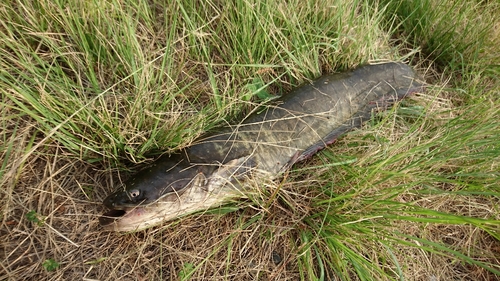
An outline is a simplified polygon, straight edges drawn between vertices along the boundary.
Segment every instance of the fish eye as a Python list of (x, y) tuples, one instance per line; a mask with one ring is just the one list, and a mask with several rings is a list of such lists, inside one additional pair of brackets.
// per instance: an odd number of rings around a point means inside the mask
[(136, 189), (132, 189), (134, 190), (130, 190), (129, 193), (129, 194), (131, 198), (135, 198), (139, 196), (140, 195), (140, 191)]

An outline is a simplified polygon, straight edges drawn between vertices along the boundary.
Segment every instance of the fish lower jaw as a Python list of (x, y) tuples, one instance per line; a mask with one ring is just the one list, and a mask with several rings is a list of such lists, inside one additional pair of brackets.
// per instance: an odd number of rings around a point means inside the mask
[(154, 203), (150, 205), (142, 207), (138, 207), (126, 210), (124, 215), (116, 219), (111, 223), (104, 226), (105, 230), (114, 231), (130, 232), (143, 230), (159, 224), (162, 222), (173, 220), (196, 212), (205, 211), (211, 208), (217, 207), (232, 199), (238, 199), (246, 196), (239, 191), (234, 189), (226, 189), (216, 193), (212, 192), (208, 192), (192, 194), (183, 194), (175, 200)]

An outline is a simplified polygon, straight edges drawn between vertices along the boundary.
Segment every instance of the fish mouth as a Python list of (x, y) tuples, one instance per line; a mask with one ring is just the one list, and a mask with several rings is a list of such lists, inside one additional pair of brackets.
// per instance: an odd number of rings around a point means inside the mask
[(175, 198), (169, 196), (159, 199), (156, 202), (148, 204), (141, 204), (133, 206), (127, 205), (123, 205), (117, 208), (110, 207), (109, 205), (114, 206), (113, 204), (107, 204), (109, 210), (102, 214), (99, 218), (99, 224), (106, 229), (113, 230), (132, 230), (136, 227), (142, 225), (149, 225), (148, 220), (155, 218), (158, 214), (170, 212), (174, 212), (179, 208), (172, 205), (178, 204), (178, 196), (176, 193)]
[(116, 221), (123, 217), (127, 214), (127, 211), (126, 210), (122, 210), (112, 209), (103, 214), (100, 218), (99, 216), (99, 224), (102, 226), (108, 226), (112, 224)]
[(134, 206), (122, 205), (118, 207), (111, 204), (112, 208), (108, 207), (108, 211), (103, 214), (99, 219), (99, 223), (105, 230), (130, 232), (139, 231), (159, 224), (165, 221), (173, 220), (196, 212), (205, 211), (211, 208), (219, 206), (230, 200), (247, 197), (240, 189), (238, 184), (231, 183), (228, 186), (224, 180), (216, 180), (214, 184), (208, 185), (204, 188), (191, 188), (183, 189), (182, 192), (170, 193), (149, 204), (141, 204)]
[(176, 200), (165, 200), (165, 198), (161, 201), (153, 204), (122, 208), (118, 209), (110, 209), (99, 217), (99, 225), (108, 231), (133, 232), (143, 230), (162, 223), (162, 222), (177, 219), (196, 212), (202, 212), (221, 205), (230, 200), (246, 197), (241, 192), (237, 192), (233, 189), (226, 189), (222, 188), (217, 191), (212, 193), (202, 192), (184, 193), (181, 197)]
[(137, 207), (137, 206), (133, 208), (111, 209), (103, 214), (99, 218), (99, 223), (105, 230), (116, 231), (133, 231), (142, 229), (147, 227), (150, 225), (150, 221), (154, 219), (158, 213), (158, 208), (148, 206), (146, 207)]

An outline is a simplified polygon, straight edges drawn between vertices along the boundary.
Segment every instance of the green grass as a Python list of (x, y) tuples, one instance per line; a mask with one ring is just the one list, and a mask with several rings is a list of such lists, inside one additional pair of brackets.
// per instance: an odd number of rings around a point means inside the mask
[[(177, 277), (188, 281), (215, 275), (226, 280), (259, 278), (300, 280), (429, 280), (433, 277), (480, 280), (500, 278), (498, 259), (500, 224), (500, 151), (499, 94), (500, 36), (498, 23), (491, 19), (500, 18), (500, 6), (496, 1), (370, 0), (290, 1), (285, 4), (279, 1), (201, 1), (195, 4), (188, 1), (64, 1), (11, 1), (0, 5), (0, 126), (2, 225), (10, 242), (1, 263), (8, 277), (15, 279), (57, 279), (58, 274), (81, 277), (81, 272), (91, 272), (89, 261), (99, 260), (98, 272), (88, 278), (102, 279), (119, 277), (154, 279)], [(187, 146), (205, 132), (241, 118), (272, 95), (284, 94), (304, 81), (329, 72), (342, 71), (370, 61), (405, 60), (417, 68), (429, 84), (427, 92), (402, 102), (395, 109), (378, 114), (375, 118), (311, 160), (297, 166), (273, 187), (252, 199), (253, 206), (239, 211), (233, 205), (207, 215), (168, 223), (168, 227), (134, 235), (107, 237), (92, 221), (101, 211), (95, 202), (90, 202), (84, 190), (92, 190), (91, 198), (102, 199), (121, 177), (115, 172), (140, 168), (132, 165)], [(24, 252), (36, 253), (36, 260), (57, 261), (56, 266), (45, 272), (46, 264), (19, 263)], [(49, 227), (35, 228), (24, 217), (29, 213), (39, 215)], [(273, 248), (280, 253), (283, 263), (265, 268)], [(73, 254), (72, 241), (83, 246)], [(92, 235), (74, 236), (84, 229)], [(78, 215), (61, 222), (67, 213)]]

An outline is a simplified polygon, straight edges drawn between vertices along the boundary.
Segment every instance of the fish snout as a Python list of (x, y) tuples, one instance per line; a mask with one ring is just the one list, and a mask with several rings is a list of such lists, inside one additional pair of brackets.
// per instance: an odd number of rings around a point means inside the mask
[(126, 203), (130, 201), (128, 197), (129, 196), (124, 196), (125, 192), (121, 191), (117, 191), (109, 195), (103, 200), (103, 203), (107, 208), (112, 209), (119, 209), (121, 205), (123, 207)]

